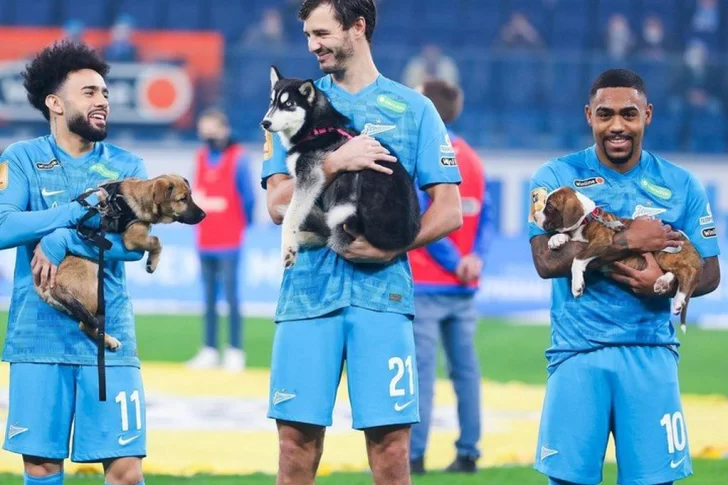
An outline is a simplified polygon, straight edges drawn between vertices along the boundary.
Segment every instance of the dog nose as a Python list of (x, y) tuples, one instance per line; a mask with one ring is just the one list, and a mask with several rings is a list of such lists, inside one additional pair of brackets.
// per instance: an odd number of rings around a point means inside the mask
[(263, 129), (267, 129), (266, 130), (270, 128), (272, 124), (272, 122), (268, 120), (265, 120), (261, 122), (261, 127), (262, 125)]

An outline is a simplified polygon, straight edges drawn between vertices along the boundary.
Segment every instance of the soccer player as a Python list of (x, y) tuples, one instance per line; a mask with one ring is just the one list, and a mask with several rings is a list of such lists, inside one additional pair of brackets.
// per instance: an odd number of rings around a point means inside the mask
[[(492, 232), (490, 221), (490, 205), (487, 200), (483, 162), (465, 140), (449, 131), (463, 182), (458, 186), (462, 200), (463, 226), (440, 240), (413, 251), (409, 255), (415, 286), (415, 309), (414, 330), (419, 382), (421, 422), (412, 427), (410, 467), (413, 473), (425, 473), (424, 458), (431, 420), (436, 369), (437, 345), (441, 335), (448, 364), (449, 373), (457, 396), (460, 436), (456, 443), (456, 459), (447, 467), (446, 472), (476, 473), (476, 461), (481, 456), (477, 444), (480, 438), (481, 425), (480, 412), (480, 368), (474, 342), (477, 323), (475, 296)], [(434, 80), (423, 83), (422, 91), (433, 103), (447, 127), (459, 117), (463, 104), (463, 94), (461, 88), (444, 81)], [(430, 202), (424, 192), (420, 191), (421, 208), (426, 208)]]
[[(85, 44), (62, 42), (42, 50), (22, 72), (29, 101), (50, 123), (50, 135), (10, 145), (0, 158), (0, 249), (17, 248), (16, 265), (3, 360), (10, 362), (9, 408), (4, 449), (23, 456), (26, 485), (60, 485), (64, 480), (63, 462), (69, 455), (69, 442), (73, 425), (72, 462), (102, 462), (107, 485), (143, 485), (141, 460), (146, 454), (145, 400), (139, 366), (132, 309), (126, 288), (124, 262), (141, 260), (143, 252), (125, 250), (119, 233), (106, 236), (114, 246), (106, 253), (105, 280), (107, 331), (121, 342), (122, 348), (106, 354), (108, 400), (99, 401), (96, 343), (78, 328), (78, 321), (44, 303), (33, 290), (34, 283), (44, 288), (54, 285), (57, 268), (67, 253), (97, 260), (98, 249), (78, 236), (75, 226), (86, 211), (74, 198), (106, 181), (130, 177), (147, 178), (141, 158), (103, 141), (106, 137), (109, 112), (108, 91), (104, 79), (110, 67)], [(87, 200), (93, 204), (99, 200), (96, 192)]]
[[(406, 254), (379, 250), (359, 235), (340, 256), (326, 248), (300, 251), (295, 266), (285, 271), (275, 319), (277, 323), (272, 355), (269, 417), (277, 420), (280, 448), (278, 483), (312, 484), (322, 452), (325, 427), (330, 425), (337, 387), (346, 360), (350, 400), (353, 412), (353, 428), (364, 431), (374, 483), (393, 485), (410, 483), (408, 453), (411, 424), (419, 421), (416, 366), (412, 322), (414, 310), (412, 278)], [(420, 94), (380, 75), (373, 61), (370, 44), (377, 16), (374, 0), (304, 0), (299, 11), (310, 51), (314, 53), (325, 76), (315, 82), (338, 110), (351, 119), (353, 128), (370, 134), (355, 137), (326, 158), (324, 169), (329, 180), (339, 171), (368, 169), (391, 171), (374, 163), (377, 159), (403, 164), (421, 188), (425, 189), (433, 202), (422, 218), (422, 228), (412, 247), (421, 247), (457, 229), (462, 223), (458, 186), (460, 175), (444, 125), (432, 103)], [(294, 184), (286, 166), (286, 153), (278, 138), (268, 136), (262, 178), (270, 214), (276, 223), (281, 223), (278, 207), (290, 202)], [(392, 146), (397, 157), (388, 154), (374, 137)]]
[[(625, 485), (654, 485), (670, 483), (692, 474), (686, 425), (682, 410), (677, 372), (679, 343), (671, 321), (669, 297), (654, 295), (654, 282), (663, 274), (650, 252), (680, 245), (673, 227), (686, 233), (703, 258), (703, 272), (693, 297), (715, 291), (720, 279), (719, 253), (714, 224), (704, 188), (692, 173), (642, 148), (644, 131), (654, 115), (641, 78), (633, 71), (617, 69), (604, 71), (592, 84), (586, 116), (596, 143), (590, 148), (545, 163), (531, 179), (532, 204), (529, 229), (534, 263), (541, 278), (553, 278), (551, 317), (551, 346), (546, 352), (549, 374), (534, 467), (548, 476), (551, 484), (598, 484), (602, 478), (602, 468), (609, 432), (614, 435), (619, 472), (618, 483)], [(572, 186), (596, 202), (598, 206), (621, 217), (637, 218), (630, 228), (615, 235), (611, 249), (600, 263), (612, 262), (630, 254), (643, 254), (647, 264), (641, 272), (616, 263), (609, 274), (588, 271), (585, 292), (578, 300), (571, 295), (569, 278), (572, 260), (584, 243), (571, 242), (556, 251), (548, 248), (549, 237), (533, 221), (533, 214), (542, 208), (547, 193), (561, 186)]]

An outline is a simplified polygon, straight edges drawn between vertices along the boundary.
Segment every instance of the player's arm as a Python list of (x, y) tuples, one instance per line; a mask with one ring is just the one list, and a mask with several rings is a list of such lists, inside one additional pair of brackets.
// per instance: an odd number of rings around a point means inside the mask
[(682, 226), (683, 230), (700, 255), (703, 259), (703, 266), (699, 282), (692, 296), (697, 297), (713, 292), (720, 285), (720, 267), (718, 257), (720, 253), (715, 223), (709, 207), (709, 201), (704, 186), (694, 175), (688, 179), (686, 205), (683, 217)]
[[(90, 241), (81, 238), (75, 229), (61, 228), (42, 238), (40, 244), (43, 252), (47, 258), (53, 265), (58, 266), (67, 253), (93, 260), (99, 260), (99, 248)], [(123, 241), (123, 235), (118, 233), (107, 233), (106, 237), (112, 244), (111, 248), (105, 251), (104, 258), (110, 261), (139, 261), (144, 255), (144, 250), (130, 250), (125, 247)], [(124, 178), (138, 178), (144, 180), (149, 178), (142, 160), (137, 159), (135, 166)]]
[[(458, 265), (462, 259), (462, 255), (450, 238), (443, 238), (425, 246), (425, 249), (432, 258), (443, 268), (450, 273), (455, 274)], [(430, 202), (426, 192), (417, 190), (420, 206), (423, 212)]]
[(238, 159), (236, 167), (236, 187), (243, 203), (243, 209), (248, 225), (252, 222), (254, 216), (255, 206), (255, 195), (250, 177), (250, 160), (245, 154)]
[[(59, 228), (70, 227), (74, 226), (86, 211), (78, 202), (73, 202), (49, 209), (40, 211), (28, 211), (30, 192), (30, 182), (17, 159), (12, 155), (12, 147), (4, 153), (0, 162), (0, 249), (7, 249), (37, 241), (48, 234)], [(89, 203), (95, 203), (97, 199), (95, 194), (89, 198)]]
[[(286, 207), (290, 203), (295, 187), (295, 180), (290, 176), (286, 163), (287, 153), (277, 136), (266, 133), (266, 139), (264, 151), (265, 155), (262, 173), (262, 187), (267, 190), (266, 197), (267, 209), (272, 221), (278, 225), (282, 223)], [(329, 154), (323, 162), (324, 176), (328, 185), (338, 173), (346, 171), (359, 171), (367, 168), (389, 174), (393, 173), (390, 169), (380, 165), (375, 161), (383, 161), (396, 162), (395, 158), (373, 138), (365, 135), (360, 135), (350, 140), (335, 151)]]
[(413, 250), (439, 240), (445, 236), (461, 227), (463, 221), (462, 216), (460, 194), (457, 185), (450, 183), (441, 183), (429, 187), (425, 189), (432, 202), (426, 212), (422, 215), (420, 231), (414, 241), (406, 251)]

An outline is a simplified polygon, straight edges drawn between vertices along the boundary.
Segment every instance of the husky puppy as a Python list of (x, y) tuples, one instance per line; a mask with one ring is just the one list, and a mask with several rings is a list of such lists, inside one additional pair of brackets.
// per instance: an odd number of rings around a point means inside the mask
[(352, 232), (363, 235), (372, 245), (384, 250), (402, 250), (412, 244), (420, 229), (420, 209), (413, 181), (401, 163), (376, 162), (393, 170), (391, 175), (368, 169), (357, 172), (342, 172), (326, 187), (323, 162), (327, 155), (360, 133), (347, 127), (349, 120), (334, 108), (324, 94), (309, 80), (284, 78), (274, 65), (270, 73), (271, 87), (271, 99), (269, 109), (261, 123), (263, 130), (278, 134), (287, 152), (287, 165), (289, 173), (295, 178), (295, 187), (292, 199), (285, 211), (282, 230), (282, 261), (287, 268), (295, 264), (300, 243), (309, 246), (326, 244), (336, 252), (343, 252), (354, 238), (344, 230), (344, 224)]

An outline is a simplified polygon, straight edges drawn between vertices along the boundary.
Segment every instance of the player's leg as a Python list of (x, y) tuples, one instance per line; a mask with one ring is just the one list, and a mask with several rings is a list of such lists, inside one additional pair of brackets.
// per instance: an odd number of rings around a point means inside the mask
[(229, 320), (229, 343), (223, 354), (223, 367), (228, 370), (233, 371), (240, 371), (244, 370), (245, 364), (245, 357), (243, 351), (242, 333), (243, 329), (239, 308), (238, 289), (239, 254), (236, 250), (235, 252), (225, 256), (221, 261), (221, 270), (225, 296), (229, 309), (228, 322)]
[(34, 485), (41, 483), (49, 485), (60, 485), (63, 481), (63, 461), (68, 455), (69, 450), (68, 445), (73, 418), (75, 385), (74, 367), (69, 365), (51, 364), (10, 363), (9, 406), (6, 426), (4, 450), (23, 455), (25, 478), (25, 484)]
[(449, 376), (453, 383), (457, 399), (457, 408), (460, 436), (456, 443), (457, 459), (448, 467), (448, 471), (461, 472), (476, 472), (476, 462), (480, 456), (478, 446), (481, 430), (480, 408), (481, 380), (480, 367), (474, 343), (477, 324), (477, 314), (472, 295), (454, 295), (447, 298), (447, 304), (451, 308), (453, 317), (442, 325), (443, 344), (448, 363)]
[(346, 347), (347, 373), (354, 428), (365, 430), (369, 460), (375, 484), (410, 484), (409, 457), (410, 425), (419, 421), (418, 380), (412, 320), (407, 315), (373, 311), (355, 307), (346, 309), (347, 338)]
[(574, 355), (560, 364), (548, 378), (541, 418), (534, 468), (552, 479), (590, 485), (600, 483), (602, 479), (602, 471), (611, 423), (612, 395), (610, 371), (606, 368), (604, 349)]
[(618, 467), (618, 482), (622, 485), (650, 485), (679, 480), (693, 474), (688, 437), (687, 426), (683, 413), (680, 396), (677, 359), (676, 355), (667, 347), (630, 346), (613, 348), (616, 375), (614, 419), (615, 425), (615, 444)]
[(271, 367), (270, 398), (268, 417), (277, 420), (279, 439), (279, 483), (312, 483), (323, 451), (324, 427), (331, 425), (336, 393), (342, 372), (344, 353), (344, 332), (343, 311), (338, 311), (323, 317), (304, 320), (277, 322), (274, 336)]
[(429, 295), (418, 295), (415, 299), (415, 312), (416, 316), (413, 324), (416, 354), (419, 394), (419, 400), (420, 422), (412, 426), (410, 448), (410, 455), (411, 469), (413, 473), (424, 473), (424, 459), (431, 420), (436, 374), (440, 322), (449, 314), (449, 310), (438, 304), (438, 300), (434, 297)]
[(136, 367), (126, 366), (110, 366), (106, 368), (107, 399), (104, 403), (98, 399), (98, 374), (96, 366), (80, 366), (77, 384), (76, 409), (77, 411), (73, 439), (72, 462), (100, 462), (104, 463), (105, 483), (112, 485), (135, 485), (144, 483), (141, 461), (146, 455), (146, 408), (144, 391), (140, 369)]
[(217, 336), (218, 331), (217, 324), (217, 312), (216, 308), (217, 298), (217, 286), (218, 262), (216, 255), (208, 254), (200, 254), (200, 269), (203, 286), (204, 303), (203, 324), (203, 343), (197, 354), (186, 363), (191, 368), (195, 368), (204, 369), (217, 367), (219, 363), (218, 345)]

